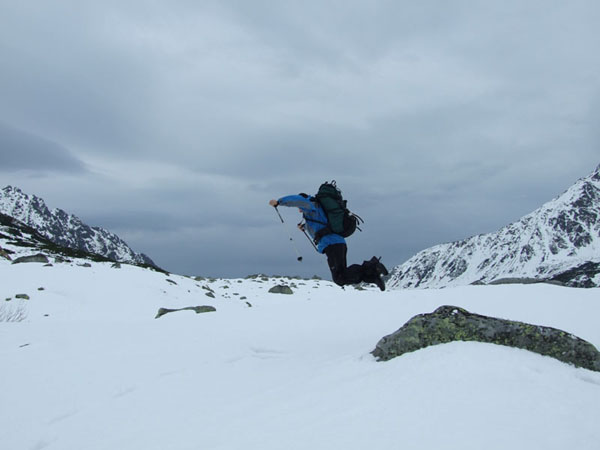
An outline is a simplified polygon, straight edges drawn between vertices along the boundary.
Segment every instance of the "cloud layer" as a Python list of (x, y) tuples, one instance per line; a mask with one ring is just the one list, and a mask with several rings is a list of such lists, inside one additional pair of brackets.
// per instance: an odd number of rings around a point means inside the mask
[[(367, 220), (364, 233), (351, 239), (350, 259), (383, 255), (390, 265), (399, 263), (426, 246), (493, 230), (515, 220), (556, 195), (598, 165), (600, 103), (599, 4), (593, 1), (419, 2), (283, 2), (243, 1), (207, 2), (104, 2), (92, 5), (79, 2), (5, 4), (0, 19), (0, 99), (0, 171), (7, 184), (14, 184), (97, 225), (110, 228), (170, 271), (232, 276), (259, 271), (326, 275), (324, 260), (316, 254), (299, 267), (267, 203), (270, 198), (315, 189), (325, 179), (337, 179), (356, 211)], [(292, 226), (298, 215), (289, 210)]]

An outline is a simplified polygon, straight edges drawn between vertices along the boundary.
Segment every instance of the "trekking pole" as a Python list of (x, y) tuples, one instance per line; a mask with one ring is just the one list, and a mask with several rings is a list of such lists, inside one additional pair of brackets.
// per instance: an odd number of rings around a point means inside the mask
[(286, 226), (284, 221), (280, 213), (277, 208), (277, 206), (273, 206), (278, 215), (281, 221), (281, 222), (284, 226), (284, 228), (286, 228), (289, 239), (292, 244), (293, 247), (297, 256), (297, 260), (301, 263), (303, 259), (298, 250), (290, 233)]
[(317, 247), (315, 244), (314, 240), (312, 239), (311, 238), (306, 231), (302, 223), (301, 222), (298, 226), (307, 238), (311, 244), (313, 248), (317, 251), (317, 253), (319, 252)]

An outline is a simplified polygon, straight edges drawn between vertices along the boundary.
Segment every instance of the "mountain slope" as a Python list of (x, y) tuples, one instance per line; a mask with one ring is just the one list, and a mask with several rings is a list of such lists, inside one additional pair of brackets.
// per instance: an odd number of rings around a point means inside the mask
[(592, 174), (579, 180), (564, 193), (518, 221), (505, 227), (494, 233), (479, 235), (460, 241), (438, 245), (422, 251), (401, 265), (393, 269), (387, 284), (389, 288), (436, 288), (474, 283), (487, 283), (504, 278), (531, 278), (539, 280), (559, 279), (569, 285), (591, 287), (600, 284), (598, 265), (588, 265), (600, 262), (600, 165)]
[(60, 209), (50, 210), (42, 199), (34, 195), (30, 196), (22, 192), (19, 188), (8, 186), (0, 191), (0, 212), (12, 217), (35, 229), (41, 234), (58, 245), (104, 256), (115, 261), (146, 265), (156, 266), (152, 260), (144, 254), (135, 252), (120, 238), (115, 234), (99, 227), (91, 227), (82, 222), (79, 218)]

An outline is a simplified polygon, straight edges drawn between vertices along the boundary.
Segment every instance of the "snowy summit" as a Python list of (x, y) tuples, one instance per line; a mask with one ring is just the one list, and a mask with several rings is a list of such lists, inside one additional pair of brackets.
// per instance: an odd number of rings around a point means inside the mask
[(590, 287), (600, 285), (600, 165), (592, 174), (579, 180), (564, 193), (526, 216), (494, 233), (479, 235), (460, 241), (438, 245), (422, 251), (392, 271), (388, 284), (390, 288), (435, 288), (492, 282), (507, 278), (527, 278), (539, 280), (558, 280), (572, 286)]

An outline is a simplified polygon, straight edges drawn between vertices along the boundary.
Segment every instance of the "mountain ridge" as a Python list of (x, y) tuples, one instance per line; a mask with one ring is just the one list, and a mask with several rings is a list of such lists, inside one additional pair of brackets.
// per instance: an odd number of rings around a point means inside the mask
[(81, 219), (58, 208), (50, 210), (42, 198), (27, 194), (17, 187), (7, 186), (0, 191), (0, 212), (5, 214), (33, 228), (57, 245), (103, 256), (115, 261), (158, 267), (146, 254), (134, 252), (124, 240), (114, 233), (100, 227), (92, 227), (84, 223)]
[(495, 232), (473, 236), (462, 240), (437, 245), (421, 251), (404, 263), (394, 268), (387, 283), (389, 288), (438, 288), (476, 283), (485, 284), (504, 278), (529, 278), (541, 281), (551, 280), (565, 273), (573, 273), (573, 277), (566, 280), (566, 285), (591, 287), (600, 284), (594, 273), (588, 271), (584, 273), (573, 270), (588, 263), (600, 263), (600, 164), (592, 174), (579, 180), (561, 194), (534, 211)]

